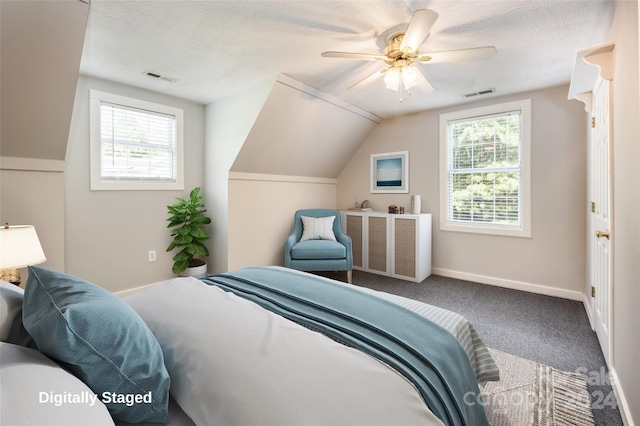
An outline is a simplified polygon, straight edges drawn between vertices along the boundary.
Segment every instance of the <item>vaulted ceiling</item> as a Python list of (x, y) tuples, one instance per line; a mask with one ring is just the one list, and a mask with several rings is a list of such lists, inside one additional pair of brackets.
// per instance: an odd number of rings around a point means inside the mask
[[(471, 99), (462, 95), (494, 88), (494, 96), (565, 84), (570, 80), (576, 50), (604, 42), (613, 12), (614, 2), (603, 0), (560, 0), (458, 1), (442, 0), (420, 1), (219, 1), (92, 0), (81, 65), (82, 73), (197, 101), (206, 104), (256, 84), (276, 80), (278, 75), (284, 74), (383, 118), (405, 113), (462, 103)], [(495, 45), (498, 53), (489, 60), (454, 63), (420, 64), (420, 68), (435, 90), (425, 95), (419, 88), (399, 103), (399, 94), (385, 88), (382, 79), (354, 90), (346, 88), (384, 66), (378, 62), (321, 57), (321, 52), (329, 50), (375, 53), (383, 51), (388, 34), (406, 29), (414, 10), (430, 8), (440, 14), (420, 51), (426, 52)], [(144, 75), (147, 70), (166, 78), (159, 79)]]
[(0, 157), (29, 158), (64, 161), (80, 62), (89, 6), (82, 1), (48, 1), (44, 2), (13, 0), (1, 0), (0, 5), (0, 62), (1, 66), (0, 81), (2, 120), (0, 128)]

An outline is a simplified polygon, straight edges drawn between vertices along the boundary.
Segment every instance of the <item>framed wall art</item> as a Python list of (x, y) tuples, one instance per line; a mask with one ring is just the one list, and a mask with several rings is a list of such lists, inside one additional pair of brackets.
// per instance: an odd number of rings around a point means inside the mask
[(409, 193), (409, 155), (408, 151), (376, 154), (371, 154), (371, 193)]

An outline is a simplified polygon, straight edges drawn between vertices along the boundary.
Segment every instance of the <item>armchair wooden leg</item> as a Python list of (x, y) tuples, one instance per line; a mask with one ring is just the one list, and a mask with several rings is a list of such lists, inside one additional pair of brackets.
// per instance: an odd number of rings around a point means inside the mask
[(347, 283), (351, 284), (352, 282), (352, 270), (348, 270), (347, 273)]

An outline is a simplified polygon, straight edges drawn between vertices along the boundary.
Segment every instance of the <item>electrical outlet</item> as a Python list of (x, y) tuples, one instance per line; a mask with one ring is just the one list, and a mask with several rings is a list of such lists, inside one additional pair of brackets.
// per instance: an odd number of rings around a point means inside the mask
[(148, 252), (148, 262), (155, 262), (156, 260), (156, 251), (154, 250), (152, 250)]

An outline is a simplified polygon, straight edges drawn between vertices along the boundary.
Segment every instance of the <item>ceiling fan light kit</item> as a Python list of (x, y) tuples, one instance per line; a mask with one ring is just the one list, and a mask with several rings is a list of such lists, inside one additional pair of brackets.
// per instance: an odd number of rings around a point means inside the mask
[(400, 102), (403, 102), (402, 94), (406, 89), (407, 95), (411, 95), (410, 89), (418, 84), (418, 72), (414, 67), (404, 66), (393, 67), (387, 70), (384, 77), (385, 87), (388, 89), (400, 92)]
[(345, 58), (385, 62), (387, 67), (368, 76), (349, 87), (349, 89), (363, 86), (384, 75), (384, 82), (387, 89), (400, 92), (400, 102), (404, 101), (402, 96), (405, 89), (410, 96), (410, 89), (418, 85), (422, 82), (429, 92), (433, 89), (425, 77), (413, 64), (417, 63), (440, 63), (470, 60), (482, 60), (491, 58), (497, 52), (494, 46), (426, 53), (420, 54), (419, 48), (426, 38), (439, 15), (435, 11), (428, 9), (420, 9), (415, 11), (405, 32), (391, 34), (386, 41), (386, 47), (383, 54), (376, 54), (328, 51), (322, 53), (322, 57)]

